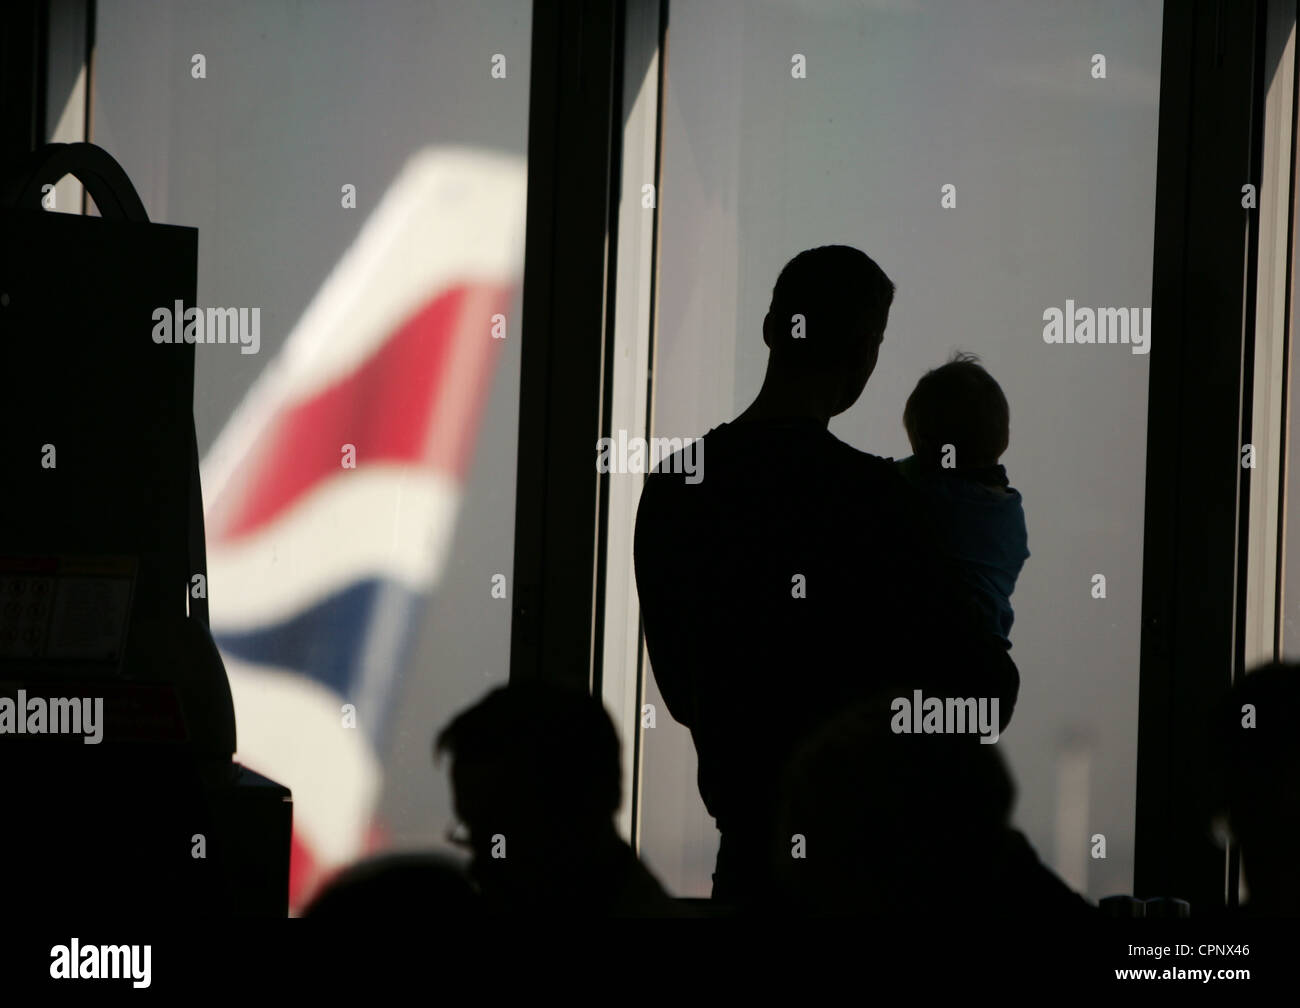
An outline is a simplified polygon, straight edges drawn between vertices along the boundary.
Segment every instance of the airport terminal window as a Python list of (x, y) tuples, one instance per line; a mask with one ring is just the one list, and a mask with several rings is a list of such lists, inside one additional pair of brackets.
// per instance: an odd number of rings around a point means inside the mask
[[(1162, 11), (1161, 2), (1051, 2), (792, 5), (674, 1), (664, 99), (658, 324), (653, 387), (654, 434), (695, 437), (744, 410), (758, 390), (767, 356), (760, 329), (777, 272), (800, 249), (832, 243), (857, 245), (877, 260), (898, 287), (878, 367), (858, 405), (831, 422), (832, 434), (882, 457), (909, 454), (901, 418), (905, 400), (921, 375), (961, 350), (978, 354), (1010, 400), (1011, 439), (1002, 461), (1026, 505), (1030, 556), (1014, 595), (1013, 651), (1023, 681), (1015, 719), (1000, 743), (1020, 790), (1015, 818), (1046, 863), (1091, 899), (1132, 890), (1148, 362)], [(708, 895), (718, 836), (697, 794), (694, 751), (687, 731), (664, 715), (643, 737), (640, 853), (678, 895)], [(737, 701), (779, 717), (781, 697), (749, 696)], [(1072, 333), (1105, 324), (1116, 341), (1076, 342)], [(644, 699), (664, 709), (651, 675)]]
[(523, 248), (531, 10), (527, 0), (388, 0), (371, 4), (271, 2), (224, 4), (124, 0), (98, 6), (91, 138), (124, 165), (153, 221), (197, 227), (200, 305), (245, 310), (239, 341), (197, 346), (195, 410), (207, 512), (212, 624), (236, 694), (240, 760), (291, 788), (296, 798), (292, 905), (299, 909), (326, 873), (372, 849), (440, 846), (452, 818), (446, 774), (431, 763), (432, 734), (456, 713), (507, 678), (519, 371), (519, 289)]
[[(1297, 361), (1293, 340), (1300, 320), (1300, 299), (1296, 298), (1295, 279), (1290, 277), (1290, 325), (1288, 340), (1287, 374), (1283, 380), (1285, 397), (1281, 415), (1281, 421), (1285, 450), (1280, 479), (1281, 496), (1277, 592), (1278, 656), (1283, 661), (1300, 661), (1300, 549), (1296, 546), (1300, 538), (1300, 515), (1296, 512), (1300, 503), (1300, 466), (1295, 458), (1300, 443), (1300, 412), (1295, 403), (1295, 397), (1300, 391), (1300, 382), (1296, 381)], [(1293, 246), (1297, 238), (1293, 212), (1291, 226), (1292, 255), (1291, 266), (1293, 273), (1300, 261)]]
[[(764, 552), (773, 525), (806, 529), (770, 507), (753, 535), (692, 534), (691, 524), (745, 516), (747, 497), (695, 495), (724, 509), (669, 501), (643, 537), (636, 510), (667, 484), (644, 473), (659, 457), (734, 418), (753, 402), (769, 359), (762, 332), (776, 274), (798, 251), (840, 242), (866, 250), (898, 286), (866, 393), (830, 421), (832, 434), (892, 462), (912, 451), (901, 414), (920, 377), (959, 351), (976, 354), (1010, 400), (1009, 483), (1024, 494), (1029, 556), (1011, 599), (1020, 702), (998, 743), (1019, 788), (1013, 822), (1056, 875), (1093, 900), (1115, 893), (1187, 897), (1198, 914), (1215, 909), (1238, 866), (1213, 845), (1201, 807), (1221, 782), (1200, 714), (1230, 680), (1271, 657), (1295, 658), (1300, 551), (1288, 549), (1291, 329), (1295, 314), (1295, 1), (1165, 7), (1157, 0), (911, 0), (768, 0), (376, 1), (361, 20), (355, 3), (33, 0), (7, 14), (4, 53), (7, 148), (90, 141), (104, 150), (47, 150), (41, 235), (84, 233), (64, 254), (112, 237), (115, 225), (69, 218), (115, 202), (91, 160), (105, 151), (125, 168), (163, 240), (197, 240), (197, 320), (163, 319), (198, 344), (194, 415), (202, 464), (212, 625), (238, 706), (238, 759), (294, 790), (291, 909), (298, 912), (336, 869), (372, 853), (463, 841), (431, 742), (436, 729), (504, 679), (589, 687), (611, 714), (625, 766), (615, 827), (674, 895), (707, 896), (719, 838), (699, 796), (694, 742), (670, 712), (739, 729), (708, 755), (740, 782), (735, 865), (762, 855), (742, 834), (762, 816), (763, 769), (811, 772), (838, 741), (872, 742), (871, 722), (843, 721), (800, 761), (780, 749), (854, 690), (845, 682), (790, 686), (785, 675), (857, 667), (859, 635), (867, 689), (881, 665), (924, 680), (929, 639), (964, 642), (941, 666), (992, 688), (975, 639), (930, 632), (949, 604), (893, 604), (945, 584), (901, 533), (891, 562), (877, 533), (920, 519), (893, 511), (842, 552), (845, 525), (833, 524), (815, 574), (859, 579), (784, 634), (785, 594), (730, 593), (737, 569), (761, 586), (766, 562), (809, 555), (798, 532)], [(735, 425), (744, 491), (791, 490), (791, 507), (898, 502), (883, 466), (850, 465), (814, 492), (823, 391), (759, 400), (809, 479), (791, 479), (758, 426)], [(821, 809), (911, 828), (920, 817), (855, 802), (897, 790), (933, 796), (891, 770), (883, 788), (855, 771), (915, 764), (834, 753), (852, 781)], [(853, 870), (878, 876), (907, 830), (869, 851), (861, 819), (836, 831), (802, 820), (808, 835), (842, 841)], [(697, 665), (735, 675), (721, 691), (677, 692), (667, 673)], [(833, 252), (855, 283), (829, 282), (817, 297), (880, 285), (873, 265)], [(861, 592), (893, 615), (859, 628), (838, 603)], [(612, 780), (584, 759), (546, 783)], [(98, 269), (53, 272), (95, 300)], [(941, 825), (911, 833), (944, 838), (930, 867), (963, 846)], [(827, 489), (870, 471), (882, 479), (866, 494)], [(530, 346), (521, 353), (525, 232)], [(131, 253), (113, 276), (151, 278)], [(118, 384), (91, 367), (90, 382), (110, 396)], [(807, 788), (782, 782), (787, 814)]]

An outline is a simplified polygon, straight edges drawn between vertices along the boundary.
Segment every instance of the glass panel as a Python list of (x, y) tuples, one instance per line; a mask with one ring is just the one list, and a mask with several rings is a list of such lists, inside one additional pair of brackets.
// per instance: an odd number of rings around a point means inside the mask
[[(1295, 548), (1300, 532), (1300, 468), (1297, 462), (1297, 450), (1300, 446), (1300, 408), (1297, 404), (1300, 388), (1296, 341), (1300, 328), (1300, 299), (1294, 273), (1300, 265), (1300, 229), (1291, 223), (1291, 270), (1289, 294), (1290, 315), (1287, 345), (1287, 368), (1281, 417), (1282, 439), (1285, 446), (1284, 461), (1279, 474), (1282, 512), (1277, 550), (1280, 554), (1277, 613), (1280, 624), (1277, 635), (1280, 646), (1279, 659), (1286, 662), (1300, 662), (1300, 548)], [(1293, 188), (1291, 195), (1293, 204), (1292, 223), (1296, 220), (1295, 211), (1300, 209), (1300, 189)], [(1293, 137), (1294, 152), (1300, 155), (1300, 132)], [(1286, 226), (1287, 222), (1279, 219), (1276, 226)]]
[[(761, 327), (780, 267), (801, 249), (836, 243), (855, 245), (876, 259), (898, 287), (878, 366), (858, 404), (831, 421), (831, 433), (856, 447), (888, 458), (911, 453), (901, 420), (905, 401), (921, 375), (962, 349), (979, 355), (1010, 401), (1011, 439), (1002, 461), (1024, 500), (1031, 554), (1014, 593), (1013, 655), (1023, 677), (1019, 706), (1001, 744), (1019, 788), (1015, 819), (1047, 864), (1091, 899), (1132, 890), (1147, 361), (1140, 345), (1049, 343), (1044, 339), (1051, 308), (1076, 316), (1116, 307), (1149, 332), (1162, 6), (1157, 0), (1089, 3), (1002, 0), (800, 4), (678, 0), (672, 4), (662, 160), (660, 290), (652, 423), (656, 436), (696, 436), (741, 412), (758, 392), (767, 359)], [(691, 736), (664, 713), (644, 735), (641, 853), (679, 895), (708, 895), (718, 836), (698, 797)], [(756, 717), (780, 717), (781, 696), (737, 696), (736, 704)], [(1105, 835), (1105, 859), (1094, 857), (1094, 835)], [(652, 680), (646, 698), (666, 712)]]
[(199, 306), (242, 308), (257, 331), (239, 330), (243, 345), (198, 345), (195, 414), (204, 467), (212, 622), (235, 689), (241, 761), (292, 788), (296, 804), (292, 905), (300, 908), (327, 873), (368, 850), (439, 845), (452, 819), (447, 780), (431, 766), (432, 735), (456, 712), (508, 677), (510, 608), (504, 579), (511, 573), (519, 362), (518, 291), (522, 261), (531, 7), (525, 0), (387, 0), (371, 4), (122, 0), (99, 7), (93, 134), (132, 177), (153, 220), (199, 228)]

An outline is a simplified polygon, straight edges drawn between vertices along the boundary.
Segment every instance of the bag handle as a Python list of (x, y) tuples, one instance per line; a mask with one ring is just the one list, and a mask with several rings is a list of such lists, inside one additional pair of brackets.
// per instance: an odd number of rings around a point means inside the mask
[[(102, 148), (89, 143), (51, 143), (29, 154), (4, 181), (0, 202), (10, 208), (42, 211), (42, 185), (57, 182), (68, 174), (76, 177), (90, 194), (104, 219), (149, 223), (147, 213), (132, 183), (118, 162)], [(206, 549), (196, 434), (190, 422), (189, 541), (188, 546), (190, 573), (202, 573), (206, 579)], [(208, 601), (205, 597), (189, 599), (189, 611), (204, 627), (208, 625)]]
[(31, 152), (6, 181), (2, 199), (6, 206), (18, 209), (42, 210), (42, 185), (56, 183), (68, 174), (77, 178), (94, 200), (103, 218), (148, 223), (149, 219), (143, 204), (130, 180), (118, 162), (102, 148), (89, 143), (51, 143)]

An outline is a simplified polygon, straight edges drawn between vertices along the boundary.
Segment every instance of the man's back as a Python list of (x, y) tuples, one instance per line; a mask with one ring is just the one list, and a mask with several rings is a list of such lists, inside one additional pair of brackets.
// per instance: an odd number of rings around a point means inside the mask
[[(636, 574), (650, 659), (657, 683), (672, 715), (691, 730), (698, 751), (700, 793), (723, 834), (714, 891), (717, 898), (737, 898), (759, 885), (784, 839), (768, 830), (782, 767), (797, 743), (835, 712), (886, 683), (921, 685), (936, 676), (935, 637), (961, 619), (933, 600), (948, 591), (947, 582), (914, 520), (909, 490), (889, 463), (849, 447), (812, 420), (723, 424), (704, 437), (702, 481), (692, 484), (668, 460), (648, 478), (638, 512), (635, 543)], [(992, 679), (1009, 718), (1014, 667), (1003, 654)], [(963, 696), (991, 695), (977, 670)]]

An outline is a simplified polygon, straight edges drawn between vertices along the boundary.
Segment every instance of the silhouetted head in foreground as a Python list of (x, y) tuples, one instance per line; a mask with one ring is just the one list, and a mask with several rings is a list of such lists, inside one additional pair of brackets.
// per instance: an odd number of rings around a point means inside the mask
[(431, 919), (453, 919), (480, 914), (481, 900), (463, 871), (446, 857), (431, 853), (399, 853), (372, 858), (350, 866), (333, 879), (303, 912), (306, 918), (357, 922), (405, 919), (416, 913), (427, 913)]
[(646, 914), (665, 912), (672, 903), (618, 835), (612, 822), (621, 802), (621, 752), (613, 725), (600, 701), (583, 692), (536, 684), (518, 684), (493, 690), (484, 700), (457, 716), (438, 736), (434, 749), (452, 756), (451, 778), (457, 815), (468, 831), (468, 845), (472, 853), (471, 876), (493, 909)]
[(739, 419), (756, 419), (806, 417), (823, 422), (851, 407), (859, 398), (876, 365), (895, 289), (893, 284), (872, 258), (851, 246), (833, 245), (806, 250), (789, 261), (779, 274), (763, 326), (764, 340), (770, 351), (766, 375), (757, 400)]
[(1270, 664), (1244, 675), (1232, 688), (1220, 713), (1221, 771), (1220, 811), (1226, 813), (1228, 827), (1241, 848), (1242, 867), (1252, 912), (1267, 915), (1300, 915), (1300, 864), (1296, 855), (1300, 824), (1300, 664)]
[(925, 373), (906, 402), (903, 419), (914, 454), (918, 460), (929, 466), (939, 466), (944, 445), (953, 445), (956, 465), (960, 468), (995, 466), (1009, 444), (1009, 406), (1003, 390), (974, 355), (959, 352), (948, 363)]
[(779, 820), (784, 848), (773, 851), (783, 899), (792, 910), (811, 914), (962, 917), (1014, 914), (1051, 918), (1092, 914), (1090, 906), (1041, 865), (1027, 841), (1009, 825), (1016, 789), (995, 744), (981, 744), (975, 734), (894, 733), (893, 697), (910, 695), (911, 688), (888, 689), (837, 716), (811, 737), (789, 763)]
[[(814, 735), (791, 762), (786, 783), (782, 838), (790, 840), (790, 850), (775, 852), (788, 895), (796, 909), (817, 913), (946, 913), (955, 901), (982, 899), (991, 892), (997, 845), (1013, 801), (1013, 786), (994, 746), (979, 744), (973, 736), (892, 733), (890, 697), (883, 693), (835, 718)], [(804, 839), (804, 851), (796, 850), (797, 836)]]

